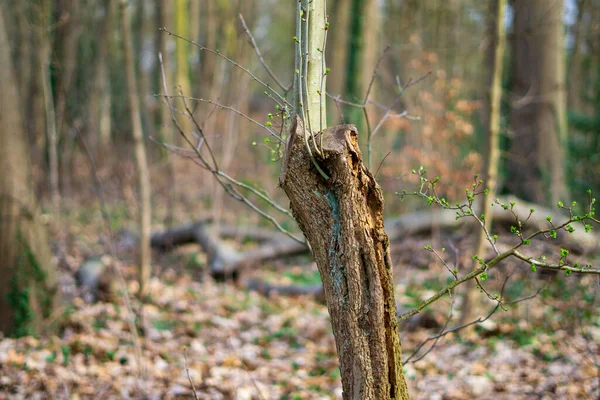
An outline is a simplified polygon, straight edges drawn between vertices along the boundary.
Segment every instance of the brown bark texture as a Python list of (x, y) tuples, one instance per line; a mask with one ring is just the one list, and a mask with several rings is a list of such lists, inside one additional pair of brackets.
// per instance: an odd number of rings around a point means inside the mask
[(323, 157), (317, 161), (330, 177), (326, 181), (316, 170), (306, 147), (302, 123), (297, 117), (292, 127), (279, 184), (288, 196), (295, 219), (309, 242), (322, 279), (340, 364), (344, 399), (407, 399), (408, 392), (402, 369), (400, 340), (398, 335), (389, 244), (383, 222), (383, 195), (373, 176), (363, 164), (358, 142), (358, 131), (353, 125), (341, 125), (326, 129), (316, 142), (322, 141)]
[(563, 0), (548, 2), (544, 0), (516, 0), (514, 7), (513, 79), (514, 83), (513, 92), (521, 98), (513, 103), (511, 121), (514, 131), (511, 152), (511, 177), (509, 184), (511, 191), (526, 200), (547, 205), (554, 205), (558, 200), (569, 201), (564, 165), (566, 149), (566, 99), (563, 24), (562, 20)]
[(52, 312), (56, 304), (56, 277), (46, 232), (40, 218), (39, 210), (33, 191), (30, 167), (29, 152), (24, 124), (19, 108), (20, 104), (5, 26), (1, 6), (0, 8), (0, 94), (0, 173), (0, 332), (19, 335), (40, 334), (46, 327), (46, 319)]

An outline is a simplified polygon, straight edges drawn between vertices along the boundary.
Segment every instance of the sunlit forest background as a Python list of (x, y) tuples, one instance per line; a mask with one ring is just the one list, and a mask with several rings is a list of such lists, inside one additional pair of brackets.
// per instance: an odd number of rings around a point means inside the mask
[[(265, 128), (279, 129), (280, 110), (262, 82), (289, 97), (294, 74), (295, 1), (267, 0), (0, 0), (1, 90), (0, 123), (0, 236), (19, 237), (19, 255), (9, 241), (0, 241), (0, 315), (12, 307), (0, 321), (0, 399), (189, 398), (214, 399), (341, 399), (340, 372), (328, 314), (320, 289), (319, 273), (305, 246), (292, 243), (280, 230), (302, 236), (289, 211), (272, 208), (272, 201), (287, 207), (289, 202), (278, 184), (283, 150)], [(448, 258), (460, 271), (469, 269), (477, 230), (471, 225), (446, 224), (445, 212), (413, 197), (400, 202), (398, 193), (418, 187), (413, 170), (423, 166), (431, 177), (439, 176), (438, 192), (452, 203), (465, 201), (465, 188), (485, 174), (497, 23), (506, 29), (506, 45), (501, 57), (497, 195), (563, 216), (556, 202), (572, 205), (580, 213), (600, 190), (600, 0), (509, 0), (499, 21), (496, 0), (329, 0), (326, 49), (328, 126), (349, 122), (358, 126), (360, 146), (371, 170), (384, 191), (386, 225), (392, 244), (397, 307), (409, 310), (448, 284), (445, 266), (423, 246), (445, 247)], [(412, 397), (426, 399), (584, 399), (600, 398), (600, 321), (597, 277), (544, 274), (517, 260), (508, 262), (488, 277), (489, 287), (507, 297), (506, 311), (479, 292), (472, 314), (480, 324), (419, 344), (460, 324), (461, 299), (447, 298), (401, 324), (406, 374)], [(597, 266), (600, 256), (597, 235), (587, 241), (532, 242), (536, 254), (552, 257), (568, 245), (572, 256)], [(138, 143), (145, 153), (152, 253), (140, 282), (138, 268), (143, 178)], [(235, 197), (199, 161), (179, 129), (204, 153), (209, 143), (220, 170), (234, 181), (236, 189), (268, 218)], [(496, 233), (510, 242), (510, 220), (499, 220)], [(15, 259), (31, 268), (13, 276)], [(33, 296), (45, 312), (23, 306)], [(131, 58), (124, 42), (125, 25), (129, 27)], [(26, 216), (18, 223), (7, 217), (11, 212)], [(33, 294), (46, 285), (52, 296)]]

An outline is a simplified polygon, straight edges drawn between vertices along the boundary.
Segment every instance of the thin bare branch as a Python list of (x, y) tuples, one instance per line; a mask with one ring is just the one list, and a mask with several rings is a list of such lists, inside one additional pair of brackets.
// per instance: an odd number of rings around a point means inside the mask
[(254, 37), (250, 31), (242, 14), (240, 12), (239, 17), (245, 32), (249, 38), (250, 42), (258, 57), (261, 64), (266, 71), (269, 75), (282, 90), (286, 93), (290, 90), (290, 86), (284, 86), (265, 61), (256, 42)]
[[(212, 168), (201, 153), (191, 141), (180, 125), (176, 118), (170, 103), (170, 99), (174, 97), (168, 95), (162, 55), (159, 52), (159, 62), (161, 67), (162, 81), (164, 94), (163, 97), (167, 103), (171, 114), (171, 118), (174, 125), (187, 144), (193, 149), (200, 163), (213, 174), (217, 181), (230, 196), (237, 200), (242, 202), (248, 206), (253, 210), (273, 224), (277, 229), (299, 243), (306, 243), (303, 239), (293, 234), (287, 230), (274, 218), (262, 210), (239, 192), (236, 188), (232, 186), (233, 184), (241, 186), (251, 191), (279, 210), (285, 210), (270, 199), (254, 189), (246, 185), (245, 187), (239, 182), (233, 179), (215, 168)], [(190, 112), (189, 107), (185, 107), (189, 118), (195, 120), (194, 115)], [(209, 148), (209, 145), (205, 140), (205, 146)], [(199, 126), (196, 120), (194, 126)], [(227, 182), (220, 178), (226, 178)], [(195, 99), (193, 98), (185, 97), (188, 99)], [(185, 96), (176, 96), (180, 98)]]
[(184, 359), (184, 364), (187, 377), (192, 389), (194, 395), (194, 399), (196, 400), (200, 400), (197, 393), (195, 386), (190, 374), (188, 366), (187, 351), (187, 347), (184, 347), (183, 351)]
[(216, 50), (209, 49), (199, 44), (192, 40), (186, 38), (180, 35), (174, 33), (170, 31), (164, 27), (163, 27), (158, 30), (162, 31), (181, 40), (183, 40), (196, 47), (202, 50), (206, 51), (219, 57), (230, 63), (236, 67), (243, 71), (247, 74), (255, 81), (265, 88), (271, 93), (276, 96), (277, 100), (274, 99), (278, 105), (282, 107), (286, 106), (285, 108), (289, 107), (290, 111), (295, 108), (280, 94), (275, 90), (267, 83), (266, 83), (259, 78), (249, 70), (230, 58)]
[(279, 134), (268, 127), (264, 124), (257, 121), (246, 114), (233, 107), (224, 105), (209, 99), (198, 98), (180, 95), (164, 95), (157, 95), (163, 97), (176, 98), (180, 98), (184, 97), (188, 100), (196, 101), (211, 104), (219, 108), (233, 112), (243, 117), (254, 124), (264, 129), (269, 132), (269, 134), (281, 142), (285, 144), (285, 140)]

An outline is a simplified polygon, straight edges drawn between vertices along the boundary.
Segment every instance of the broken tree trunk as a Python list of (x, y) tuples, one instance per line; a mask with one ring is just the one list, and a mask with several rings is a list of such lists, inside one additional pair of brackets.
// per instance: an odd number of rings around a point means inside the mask
[(317, 161), (330, 177), (326, 181), (315, 168), (305, 143), (305, 130), (297, 117), (292, 128), (280, 179), (280, 184), (290, 200), (294, 216), (312, 248), (313, 256), (320, 271), (339, 358), (344, 399), (408, 399), (408, 391), (403, 374), (394, 295), (389, 240), (384, 230), (383, 215), (383, 195), (373, 176), (363, 164), (358, 142), (358, 132), (353, 125), (341, 125), (326, 129), (322, 134), (322, 157)]

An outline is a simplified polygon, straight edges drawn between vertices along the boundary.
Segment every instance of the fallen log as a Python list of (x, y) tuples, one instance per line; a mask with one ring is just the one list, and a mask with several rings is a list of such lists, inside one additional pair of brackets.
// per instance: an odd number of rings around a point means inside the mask
[[(309, 248), (304, 244), (295, 241), (280, 232), (250, 227), (236, 227), (228, 225), (210, 226), (210, 218), (165, 231), (153, 234), (151, 238), (151, 246), (162, 251), (167, 251), (177, 246), (193, 243), (199, 244), (209, 257), (208, 265), (212, 275), (216, 277), (237, 276), (239, 269), (264, 262), (309, 252)], [(410, 236), (426, 234), (434, 227), (451, 230), (467, 227), (478, 229), (476, 221), (472, 218), (461, 218), (457, 220), (454, 211), (437, 209), (405, 214), (397, 218), (386, 220), (385, 225), (390, 241), (398, 241)], [(515, 203), (511, 210), (523, 221), (529, 216), (525, 228), (526, 233), (550, 227), (546, 217), (551, 216), (557, 224), (567, 219), (567, 215), (563, 212), (523, 201), (515, 197), (500, 197), (499, 202), (506, 204)], [(598, 235), (592, 232), (586, 233), (583, 228), (574, 224), (575, 229), (574, 233), (559, 232), (556, 240), (579, 252), (590, 252), (598, 250), (600, 242)], [(502, 225), (508, 229), (516, 223), (514, 215), (510, 212), (497, 205), (492, 209), (494, 222), (492, 231), (496, 234)], [(221, 238), (231, 238), (241, 240), (253, 240), (260, 244), (257, 248), (244, 252), (239, 252), (224, 242)], [(531, 208), (536, 211), (530, 215)]]
[[(196, 233), (199, 228), (207, 229), (205, 228), (212, 223), (210, 218), (187, 224), (161, 232), (157, 232), (151, 235), (151, 246), (162, 251), (169, 251), (175, 247), (188, 244), (197, 243)], [(222, 224), (215, 225), (211, 225), (210, 228), (213, 234), (223, 239), (233, 239), (239, 241), (251, 241), (261, 243), (289, 239), (287, 236), (277, 231), (249, 226), (235, 226)]]
[[(304, 244), (296, 241), (280, 233), (261, 229), (244, 228), (236, 229), (226, 225), (213, 227), (209, 225), (210, 220), (204, 220), (179, 227), (166, 231), (153, 234), (151, 238), (151, 246), (162, 251), (167, 251), (176, 246), (193, 243), (198, 244), (207, 255), (210, 273), (215, 279), (237, 278), (241, 269), (247, 267), (272, 260), (307, 253), (308, 247)], [(258, 247), (244, 252), (240, 252), (222, 240), (222, 237), (250, 238), (260, 243)]]
[(210, 222), (210, 219), (206, 219), (191, 223), (165, 231), (153, 233), (151, 236), (151, 247), (164, 251), (170, 250), (178, 246), (197, 242), (196, 234), (196, 230)]

